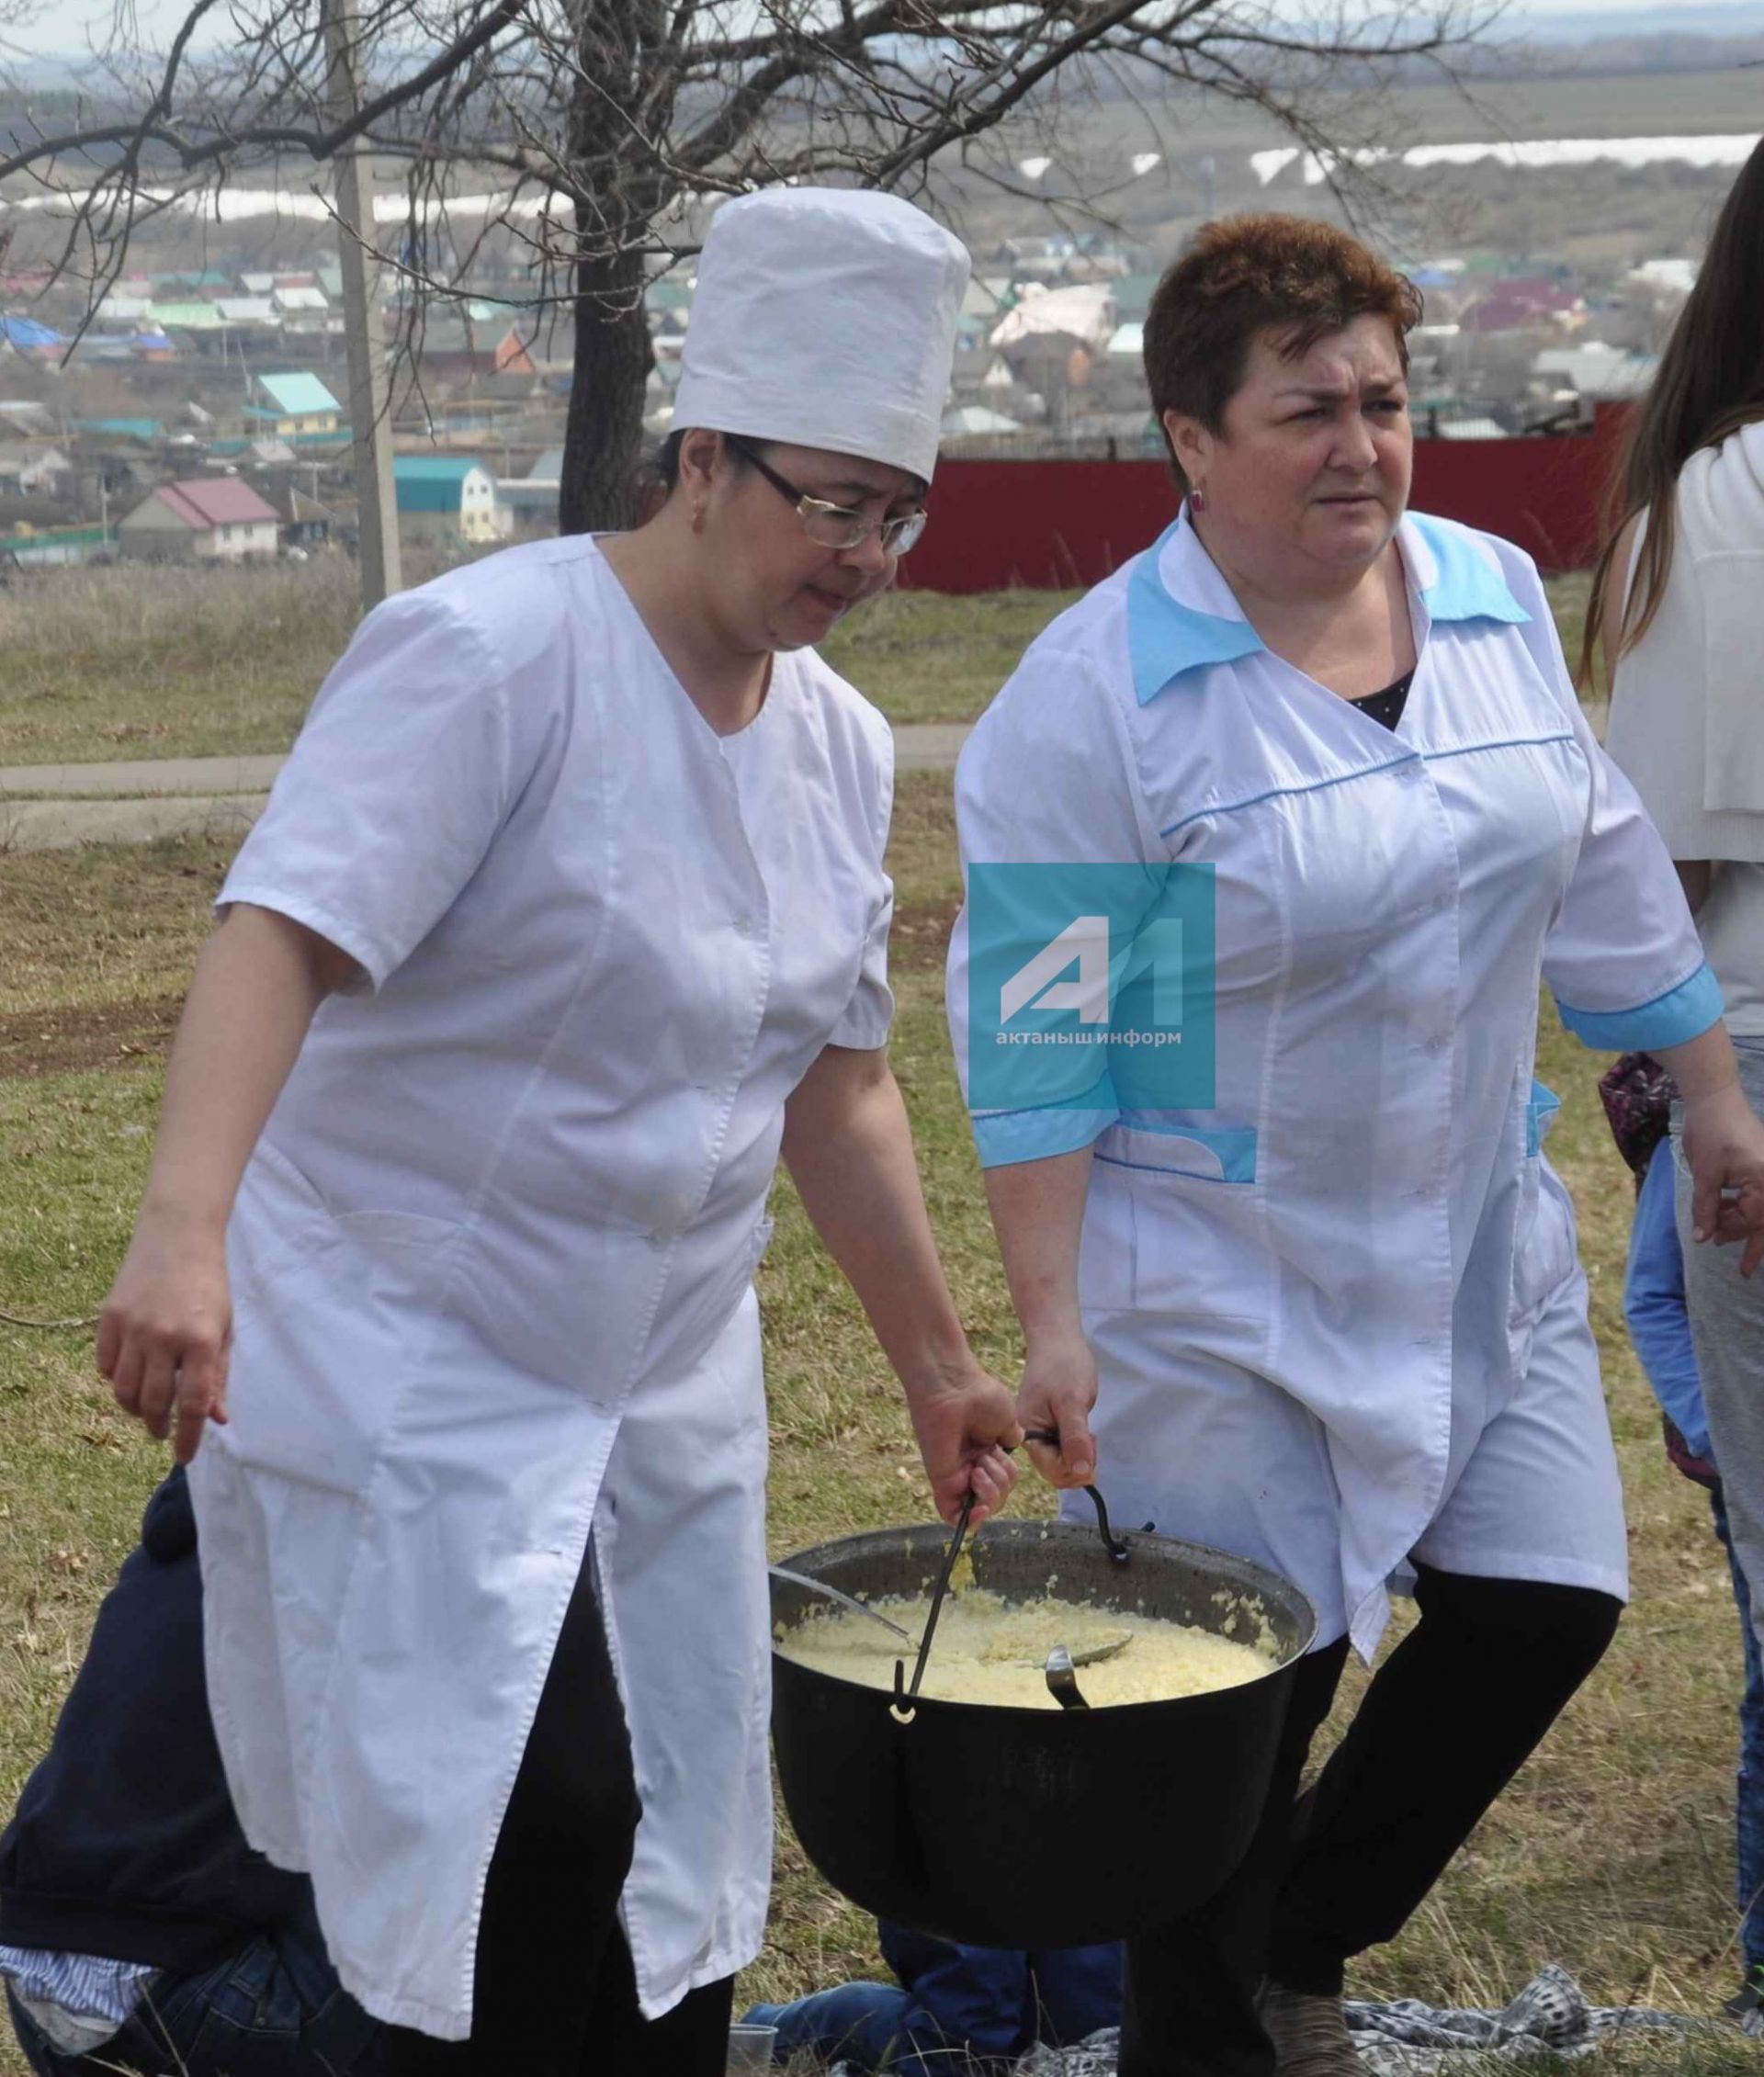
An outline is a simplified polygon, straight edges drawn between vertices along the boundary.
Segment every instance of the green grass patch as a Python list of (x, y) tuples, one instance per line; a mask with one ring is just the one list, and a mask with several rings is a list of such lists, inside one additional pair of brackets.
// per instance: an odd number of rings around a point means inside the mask
[[(288, 749), (323, 676), (345, 645), (358, 615), (355, 566), (334, 557), (248, 569), (101, 569), (33, 572), (0, 593), (0, 766), (273, 753)], [(898, 725), (972, 722), (1004, 683), (1028, 642), (1078, 593), (1017, 591), (957, 597), (908, 591), (884, 594), (834, 631), (823, 653)], [(1566, 649), (1575, 656), (1588, 581), (1572, 575), (1549, 586)]]
[[(346, 644), (359, 614), (355, 566), (338, 558), (321, 558), (302, 566), (148, 570), (132, 566), (28, 573), (0, 593), (0, 766), (275, 753), (288, 749), (323, 676)], [(898, 723), (972, 720), (1004, 681), (1021, 652), (1069, 595), (1022, 591), (958, 600), (923, 592), (888, 594), (864, 608), (827, 643), (827, 655)]]
[(957, 597), (913, 591), (890, 592), (857, 611), (821, 647), (827, 660), (880, 707), (893, 724), (969, 722), (976, 718), (1008, 678), (1028, 643), (1080, 593), (1014, 590)]

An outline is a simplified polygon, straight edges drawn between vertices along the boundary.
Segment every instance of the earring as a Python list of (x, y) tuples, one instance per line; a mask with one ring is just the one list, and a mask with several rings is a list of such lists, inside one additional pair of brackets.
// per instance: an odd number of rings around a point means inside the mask
[(706, 515), (706, 509), (703, 503), (696, 503), (692, 507), (691, 519), (692, 529), (695, 534), (703, 531)]
[(1196, 484), (1191, 488), (1190, 502), (1191, 511), (1197, 514), (1204, 513), (1207, 508), (1204, 490), (1203, 486)]

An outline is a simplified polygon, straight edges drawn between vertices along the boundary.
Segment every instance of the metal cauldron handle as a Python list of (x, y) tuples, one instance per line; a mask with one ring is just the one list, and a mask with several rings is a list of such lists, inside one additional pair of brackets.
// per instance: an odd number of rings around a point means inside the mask
[[(1097, 1514), (1100, 1538), (1111, 1560), (1118, 1565), (1127, 1563), (1131, 1555), (1128, 1544), (1113, 1531), (1104, 1499), (1093, 1483), (1082, 1488), (1091, 1502)], [(1057, 1449), (1061, 1445), (1057, 1430), (1048, 1429), (1025, 1430), (1024, 1442), (1035, 1442)]]

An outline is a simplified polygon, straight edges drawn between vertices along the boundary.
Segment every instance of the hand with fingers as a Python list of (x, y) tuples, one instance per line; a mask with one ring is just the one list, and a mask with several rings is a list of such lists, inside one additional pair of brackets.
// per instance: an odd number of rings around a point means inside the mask
[(109, 1380), (119, 1406), (140, 1418), (157, 1439), (172, 1437), (176, 1462), (187, 1464), (197, 1453), (208, 1421), (224, 1424), (232, 1313), (223, 1229), (193, 1229), (176, 1221), (144, 1211), (100, 1317), (97, 1342), (97, 1369)]
[(1095, 1475), (1096, 1449), (1088, 1420), (1099, 1391), (1095, 1362), (1080, 1327), (1075, 1324), (1031, 1335), (1017, 1401), (1017, 1415), (1025, 1431), (1053, 1432), (1060, 1438), (1059, 1448), (1031, 1438), (1028, 1447), (1032, 1462), (1042, 1476), (1057, 1488), (1066, 1489), (1091, 1484)]
[(1692, 1178), (1692, 1224), (1695, 1239), (1723, 1245), (1745, 1242), (1740, 1270), (1748, 1278), (1764, 1258), (1764, 1129), (1736, 1080), (1685, 1101), (1682, 1149)]
[(953, 1527), (970, 1488), (975, 1496), (970, 1528), (1002, 1510), (1019, 1473), (1006, 1453), (1022, 1440), (1009, 1389), (976, 1363), (966, 1375), (910, 1394), (911, 1417), (939, 1518)]

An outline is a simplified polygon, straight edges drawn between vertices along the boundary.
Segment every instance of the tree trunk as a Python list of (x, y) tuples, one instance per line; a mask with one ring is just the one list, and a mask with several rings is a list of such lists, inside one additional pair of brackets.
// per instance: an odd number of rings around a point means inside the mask
[(646, 268), (637, 254), (583, 254), (576, 265), (575, 348), (560, 495), (560, 533), (620, 529), (634, 523), (646, 383), (654, 361), (643, 299)]

